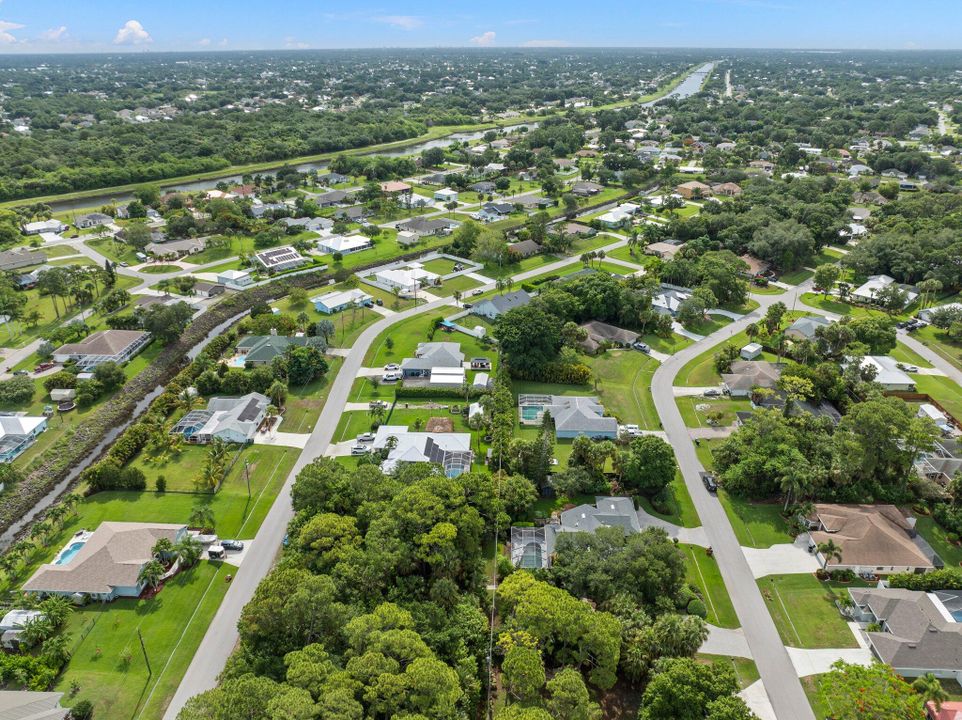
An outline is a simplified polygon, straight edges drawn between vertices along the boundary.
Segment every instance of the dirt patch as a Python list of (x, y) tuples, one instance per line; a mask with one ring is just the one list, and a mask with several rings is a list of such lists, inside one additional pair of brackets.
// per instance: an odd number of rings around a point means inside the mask
[(453, 419), (446, 417), (430, 417), (426, 424), (426, 432), (443, 433), (450, 433), (454, 432), (454, 426)]
[(604, 720), (636, 720), (640, 709), (642, 693), (640, 689), (633, 687), (624, 680), (620, 680), (613, 688), (600, 694), (597, 700), (601, 706)]

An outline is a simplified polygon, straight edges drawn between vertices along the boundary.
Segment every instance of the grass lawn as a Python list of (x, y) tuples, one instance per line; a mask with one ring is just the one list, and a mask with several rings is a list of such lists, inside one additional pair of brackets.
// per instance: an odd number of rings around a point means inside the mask
[(60, 258), (56, 258), (49, 260), (48, 264), (54, 266), (100, 266), (95, 261), (87, 257), (78, 257), (74, 257)]
[(580, 237), (573, 242), (570, 249), (569, 254), (578, 257), (583, 253), (598, 249), (619, 242), (620, 238), (605, 234), (599, 234), (589, 237)]
[(820, 682), (823, 675), (813, 675), (800, 678), (803, 688), (817, 720), (825, 720), (831, 716), (831, 711), (822, 696), (820, 688)]
[(652, 263), (653, 256), (646, 255), (635, 247), (633, 255), (628, 246), (623, 246), (606, 253), (607, 257), (613, 258), (628, 262), (641, 266), (646, 266)]
[(249, 236), (226, 236), (227, 243), (220, 247), (209, 247), (198, 253), (188, 256), (184, 261), (194, 264), (201, 265), (232, 257), (249, 254), (255, 251), (254, 238)]
[(605, 406), (609, 415), (615, 416), (623, 423), (635, 423), (646, 429), (657, 429), (659, 420), (652, 398), (650, 385), (652, 376), (660, 363), (647, 355), (635, 350), (619, 350), (608, 351), (595, 357), (585, 358), (585, 362), (591, 367), (596, 381), (596, 388), (590, 392), (597, 395)]
[[(747, 399), (711, 399), (698, 396), (676, 398), (676, 402), (687, 427), (724, 427), (734, 424), (736, 412), (751, 410), (751, 402)], [(713, 426), (708, 420), (708, 413), (719, 412), (723, 414), (720, 420)]]
[(365, 432), (371, 431), (374, 418), (368, 412), (362, 411), (350, 411), (342, 413), (334, 434), (332, 437), (332, 442), (336, 443), (345, 441), (354, 438), (358, 435)]
[(955, 418), (962, 418), (962, 388), (951, 379), (945, 376), (925, 375), (912, 375), (918, 392), (927, 394), (936, 400)]
[(142, 262), (136, 257), (136, 250), (131, 246), (121, 241), (110, 238), (98, 238), (84, 241), (88, 246), (116, 263), (125, 262), (132, 265)]
[(517, 263), (504, 266), (485, 265), (479, 273), (483, 275), (495, 279), (502, 277), (506, 277), (536, 270), (546, 265), (557, 262), (563, 258), (560, 256), (549, 254), (538, 254), (523, 259)]
[[(160, 719), (228, 588), (223, 576), (237, 572), (237, 568), (219, 562), (201, 561), (198, 565), (170, 580), (152, 600), (120, 599), (108, 604), (96, 604), (74, 611), (66, 625), (75, 643), (71, 660), (53, 690), (67, 693), (74, 682), (81, 688), (75, 700), (87, 699), (93, 702), (96, 717)], [(153, 674), (149, 676), (137, 632), (142, 634)], [(131, 661), (126, 665), (120, 657), (127, 648), (131, 654)]]
[(785, 293), (785, 289), (773, 284), (770, 284), (766, 286), (749, 285), (749, 290), (750, 294), (757, 295), (779, 295)]
[(690, 323), (684, 327), (686, 330), (701, 335), (706, 336), (713, 333), (732, 322), (732, 319), (726, 316), (714, 314), (709, 314), (707, 317), (697, 322)]
[(462, 297), (467, 295), (468, 292), (482, 285), (480, 282), (466, 275), (463, 275), (443, 281), (442, 286), (438, 288), (430, 288), (428, 291), (435, 295), (443, 297), (452, 295), (456, 291), (462, 293)]
[(175, 265), (161, 264), (151, 264), (140, 268), (140, 272), (151, 274), (164, 274), (176, 272), (180, 271), (180, 267)]
[(279, 428), (279, 432), (296, 433), (308, 433), (312, 431), (323, 407), (342, 363), (344, 359), (336, 355), (326, 357), (329, 367), (328, 371), (323, 377), (304, 386), (290, 386), (286, 402), (283, 420)]
[(914, 365), (921, 368), (931, 368), (932, 364), (906, 345), (902, 344), (898, 344), (889, 354), (893, 358), (902, 363)]
[(701, 522), (681, 473), (677, 471), (675, 477), (668, 486), (661, 503), (668, 511), (668, 513), (658, 512), (647, 497), (637, 496), (638, 504), (649, 513), (674, 524), (684, 527), (700, 527)]
[(946, 538), (946, 532), (941, 526), (937, 524), (931, 516), (915, 514), (917, 521), (917, 528), (919, 533), (933, 548), (944, 562), (947, 567), (962, 567), (962, 548), (949, 542)]
[(707, 555), (706, 551), (703, 547), (681, 544), (679, 546), (685, 556), (687, 582), (700, 588), (708, 613), (707, 622), (723, 628), (736, 628), (740, 625), (715, 559)]
[(424, 270), (442, 276), (455, 272), (456, 261), (445, 258), (435, 258), (423, 263), (424, 267)]
[(810, 270), (801, 269), (783, 274), (777, 279), (781, 282), (790, 285), (797, 285), (801, 284), (813, 276), (814, 272)]
[(718, 497), (727, 514), (740, 545), (755, 548), (768, 548), (775, 544), (792, 543), (794, 538), (789, 532), (789, 527), (781, 514), (782, 506), (778, 503), (754, 503), (731, 495), (719, 489)]
[[(335, 324), (335, 333), (331, 340), (331, 345), (337, 347), (350, 347), (364, 329), (384, 316), (372, 309), (364, 307), (355, 307), (330, 315), (318, 312), (309, 300), (302, 305), (295, 306), (291, 305), (290, 299), (286, 297), (271, 304), (275, 308), (281, 312), (296, 317), (302, 312), (307, 315), (311, 323), (316, 323), (322, 320), (329, 320)], [(394, 302), (394, 297), (380, 291), (384, 295), (389, 296), (390, 300), (382, 298), (385, 306), (389, 306)], [(413, 300), (401, 301), (400, 306), (407, 307), (413, 305)], [(324, 287), (324, 292), (318, 292), (318, 296), (324, 294), (330, 289)], [(363, 286), (362, 289), (372, 295), (367, 286)], [(330, 290), (339, 289), (343, 286), (334, 286)]]
[(847, 597), (847, 588), (857, 583), (848, 584), (818, 581), (812, 574), (768, 575), (756, 580), (785, 646), (804, 648), (857, 648), (858, 644), (849, 627), (834, 605), (835, 600)]
[(712, 663), (722, 663), (730, 665), (734, 669), (737, 681), (740, 689), (745, 689), (760, 678), (760, 674), (754, 661), (746, 658), (726, 656), (714, 655), (702, 653), (697, 653), (696, 658), (699, 662)]
[(445, 237), (429, 236), (422, 237), (418, 244), (410, 248), (401, 248), (396, 241), (396, 231), (383, 229), (375, 240), (372, 248), (345, 255), (340, 263), (335, 263), (331, 255), (318, 256), (335, 271), (342, 269), (352, 269), (362, 266), (387, 263), (401, 255), (418, 250), (426, 251), (437, 248), (448, 243), (449, 239)]
[(833, 296), (825, 297), (820, 293), (810, 293), (802, 294), (801, 299), (803, 304), (820, 309), (826, 312), (842, 316), (849, 316), (854, 318), (871, 316), (888, 317), (893, 317), (882, 311), (855, 305), (840, 301)]
[(962, 345), (949, 339), (946, 332), (932, 325), (928, 325), (911, 333), (913, 337), (956, 367), (962, 370)]
[(652, 350), (668, 354), (673, 354), (683, 349), (694, 342), (689, 338), (673, 333), (667, 338), (662, 337), (650, 334), (645, 335), (640, 339), (651, 347)]

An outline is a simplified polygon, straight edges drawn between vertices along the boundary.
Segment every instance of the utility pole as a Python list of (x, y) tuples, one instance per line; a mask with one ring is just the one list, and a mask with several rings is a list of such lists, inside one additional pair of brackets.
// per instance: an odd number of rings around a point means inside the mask
[(248, 496), (249, 500), (251, 497), (250, 479), (249, 472), (249, 461), (245, 459), (245, 474), (247, 486)]

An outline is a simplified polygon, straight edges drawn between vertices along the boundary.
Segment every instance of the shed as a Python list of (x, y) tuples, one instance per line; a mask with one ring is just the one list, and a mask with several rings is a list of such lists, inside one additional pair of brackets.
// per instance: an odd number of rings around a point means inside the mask
[(749, 343), (740, 350), (740, 357), (745, 360), (753, 360), (759, 357), (762, 353), (763, 347), (758, 343)]

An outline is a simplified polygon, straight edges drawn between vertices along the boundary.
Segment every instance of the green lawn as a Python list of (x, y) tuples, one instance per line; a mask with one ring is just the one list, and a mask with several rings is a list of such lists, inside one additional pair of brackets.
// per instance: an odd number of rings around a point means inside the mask
[(749, 292), (754, 295), (777, 295), (785, 293), (785, 289), (776, 285), (770, 284), (766, 286), (760, 286), (751, 284)]
[(725, 427), (734, 424), (736, 412), (751, 410), (751, 402), (747, 399), (711, 399), (698, 396), (676, 398), (676, 402), (687, 427), (713, 427), (708, 421), (708, 414), (716, 411), (724, 414), (714, 427)]
[[(390, 363), (399, 363), (401, 359), (413, 356), (419, 342), (429, 342), (428, 332), (433, 326), (436, 318), (442, 315), (440, 309), (437, 314), (427, 313), (406, 320), (387, 329), (373, 342), (364, 359), (365, 367), (380, 367)], [(496, 353), (490, 348), (483, 345), (479, 340), (461, 332), (448, 333), (438, 330), (434, 334), (433, 341), (459, 342), (466, 359), (478, 356), (488, 357), (496, 362)], [(388, 347), (388, 337), (394, 346)]]
[(820, 293), (809, 293), (802, 294), (801, 299), (803, 304), (820, 309), (826, 312), (842, 316), (859, 317), (875, 316), (880, 317), (893, 317), (882, 311), (855, 305), (840, 301), (831, 296), (827, 298)]
[(140, 268), (140, 272), (151, 274), (165, 274), (177, 272), (180, 270), (179, 266), (166, 264), (151, 264)]
[(439, 288), (430, 287), (429, 292), (440, 297), (453, 295), (455, 291), (462, 293), (462, 297), (466, 299), (469, 292), (482, 285), (479, 281), (465, 275), (463, 275), (444, 281)]
[(330, 356), (326, 358), (329, 367), (328, 371), (323, 377), (304, 386), (290, 386), (284, 410), (284, 416), (279, 431), (290, 433), (308, 433), (312, 431), (325, 403), (343, 361), (340, 356)]
[[(364, 307), (355, 307), (330, 315), (318, 312), (309, 300), (302, 305), (292, 306), (290, 298), (286, 297), (271, 304), (272, 307), (295, 318), (303, 312), (312, 324), (324, 320), (329, 320), (334, 323), (335, 333), (331, 340), (331, 345), (335, 347), (350, 347), (364, 329), (384, 316), (372, 309)], [(386, 296), (382, 300), (389, 308), (394, 301), (394, 297), (379, 290), (378, 292)], [(335, 289), (341, 289), (342, 285), (330, 288), (324, 287), (323, 292), (311, 293), (312, 298)], [(401, 300), (398, 308), (413, 306), (413, 300)], [(372, 289), (364, 285), (361, 289), (373, 296)]]
[[(237, 569), (224, 563), (205, 561), (169, 581), (153, 600), (120, 599), (106, 605), (96, 604), (74, 611), (67, 624), (67, 629), (75, 643), (71, 660), (53, 690), (67, 693), (75, 682), (81, 690), (72, 702), (87, 699), (94, 703), (95, 717), (160, 719), (174, 693), (229, 586), (223, 578), (228, 574), (237, 574)], [(153, 674), (149, 675), (137, 632), (142, 635)], [(125, 649), (130, 649), (131, 659), (127, 665), (120, 658)]]
[(563, 258), (560, 256), (549, 254), (540, 254), (531, 256), (523, 259), (515, 264), (497, 266), (491, 265), (485, 265), (480, 273), (487, 277), (494, 279), (516, 275), (526, 272), (535, 270), (549, 264), (557, 262)]
[(254, 237), (235, 235), (231, 236), (225, 236), (227, 241), (222, 247), (209, 247), (198, 253), (187, 257), (185, 261), (198, 265), (205, 264), (232, 257), (248, 254), (255, 252)]
[(726, 512), (740, 545), (755, 548), (766, 548), (776, 544), (793, 542), (793, 537), (789, 532), (788, 526), (781, 514), (782, 506), (777, 503), (754, 503), (731, 495), (719, 489), (718, 497)]
[(893, 350), (889, 352), (889, 355), (898, 361), (907, 364), (915, 365), (921, 368), (932, 368), (932, 364), (906, 345), (899, 343)]
[(659, 505), (668, 512), (664, 513), (656, 510), (650, 499), (642, 496), (637, 497), (639, 505), (649, 513), (664, 520), (683, 527), (700, 527), (701, 522), (685, 483), (679, 470), (659, 501)]
[(951, 379), (945, 376), (925, 375), (912, 375), (918, 392), (927, 394), (936, 400), (955, 418), (962, 418), (962, 388)]
[(117, 263), (126, 262), (131, 265), (139, 264), (141, 262), (136, 256), (136, 249), (122, 241), (111, 238), (99, 238), (84, 241), (86, 245), (113, 261)]
[(754, 661), (746, 658), (727, 656), (714, 655), (703, 653), (697, 653), (696, 658), (699, 662), (716, 663), (723, 663), (731, 665), (735, 673), (738, 684), (740, 689), (745, 689), (760, 678), (760, 674)]
[(759, 586), (782, 640), (786, 646), (805, 648), (857, 648), (858, 644), (849, 627), (834, 605), (835, 600), (847, 597), (848, 584), (818, 581), (812, 574), (769, 575), (756, 581)]
[(711, 334), (731, 323), (732, 319), (726, 316), (713, 314), (709, 314), (706, 318), (686, 325), (685, 329), (696, 334), (706, 336)]
[(685, 556), (687, 582), (700, 588), (708, 613), (707, 622), (723, 628), (736, 628), (740, 625), (723, 580), (715, 558), (708, 556), (703, 547), (681, 544), (679, 546)]
[(956, 367), (962, 370), (962, 344), (950, 340), (946, 332), (932, 325), (928, 325), (911, 333), (913, 337)]
[(646, 429), (658, 429), (659, 419), (653, 403), (650, 384), (652, 376), (660, 364), (648, 355), (634, 350), (610, 350), (595, 357), (586, 357), (585, 361), (592, 369), (596, 383), (590, 394), (598, 396), (609, 414), (618, 418), (620, 423), (635, 423)]
[(640, 250), (634, 247), (633, 252), (627, 246), (623, 246), (606, 253), (607, 257), (613, 258), (628, 262), (641, 266), (646, 266), (652, 263), (653, 256), (646, 255)]
[(962, 567), (962, 548), (946, 540), (946, 531), (934, 521), (931, 516), (915, 514), (917, 519), (917, 528), (919, 533), (936, 551), (947, 567)]
[(691, 339), (678, 334), (673, 333), (667, 338), (649, 334), (644, 335), (641, 340), (650, 346), (653, 351), (669, 354), (673, 354), (694, 343)]
[(813, 276), (815, 274), (810, 270), (801, 269), (783, 274), (778, 278), (779, 281), (789, 285), (797, 285), (801, 284)]

